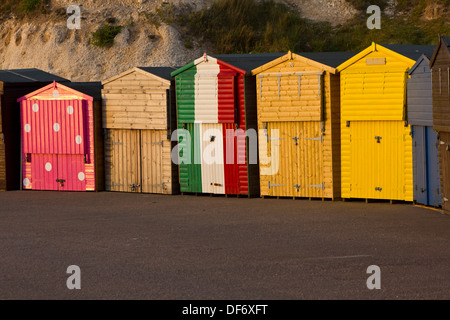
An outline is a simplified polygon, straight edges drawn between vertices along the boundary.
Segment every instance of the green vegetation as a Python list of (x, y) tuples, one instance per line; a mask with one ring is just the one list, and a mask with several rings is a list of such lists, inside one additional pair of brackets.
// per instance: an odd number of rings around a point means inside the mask
[(22, 18), (26, 13), (28, 15), (34, 13), (47, 13), (47, 6), (49, 1), (47, 0), (0, 0), (0, 15), (6, 15), (12, 13)]
[(102, 25), (98, 30), (92, 33), (92, 37), (90, 41), (91, 44), (100, 47), (111, 47), (114, 43), (114, 38), (121, 32), (122, 28), (122, 26), (105, 25)]
[[(212, 5), (199, 11), (185, 10), (178, 12), (172, 8), (170, 12), (164, 12), (175, 22), (184, 28), (183, 33), (201, 41), (206, 40), (212, 43), (217, 53), (279, 52), (284, 52), (290, 50), (295, 52), (310, 51), (356, 51), (366, 47), (374, 41), (383, 44), (436, 44), (437, 33), (450, 34), (450, 27), (444, 16), (433, 20), (427, 21), (421, 18), (426, 7), (431, 1), (423, 0), (399, 0), (395, 12), (408, 11), (407, 15), (396, 15), (389, 17), (382, 15), (381, 29), (368, 30), (366, 23), (368, 16), (366, 12), (367, 7), (372, 4), (378, 5), (382, 8), (386, 8), (387, 0), (349, 0), (356, 8), (361, 9), (361, 14), (342, 26), (332, 27), (329, 23), (309, 21), (301, 17), (299, 13), (292, 10), (287, 6), (273, 0), (216, 0)], [(441, 5), (448, 5), (450, 0), (440, 0)]]

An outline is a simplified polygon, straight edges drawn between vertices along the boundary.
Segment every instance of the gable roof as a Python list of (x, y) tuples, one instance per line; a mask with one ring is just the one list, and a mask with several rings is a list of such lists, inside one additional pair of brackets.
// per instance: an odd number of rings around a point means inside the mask
[(116, 80), (134, 72), (138, 72), (144, 74), (148, 76), (156, 79), (167, 84), (170, 84), (171, 76), (171, 72), (180, 67), (134, 67), (123, 72), (119, 74), (104, 80), (102, 82), (103, 85)]
[(419, 65), (421, 65), (424, 60), (429, 66), (430, 61), (429, 57), (428, 57), (424, 54), (423, 54), (410, 69), (408, 73), (411, 75), (417, 69)]
[(175, 71), (170, 74), (174, 77), (183, 72), (201, 63), (206, 59), (217, 60), (219, 64), (223, 64), (230, 68), (235, 70), (240, 73), (250, 75), (252, 70), (286, 54), (284, 53), (273, 53), (251, 54), (232, 54), (216, 55), (210, 56), (205, 53), (203, 56), (182, 67)]
[(297, 60), (302, 61), (315, 67), (323, 69), (330, 72), (334, 74), (336, 73), (336, 67), (356, 54), (356, 52), (308, 52), (296, 54), (289, 51), (288, 53), (257, 68), (252, 70), (252, 74), (255, 75), (286, 61), (293, 59)]
[(379, 51), (391, 55), (404, 62), (409, 64), (413, 64), (419, 59), (422, 54), (431, 55), (433, 50), (433, 46), (423, 45), (380, 45), (372, 42), (372, 45), (357, 54), (348, 60), (344, 62), (336, 68), (339, 73), (357, 61), (363, 58), (372, 52)]
[(447, 47), (447, 53), (450, 57), (450, 37), (443, 37), (439, 36), (439, 41), (436, 47), (435, 48), (434, 52), (430, 61), (430, 68), (432, 68), (434, 64), (437, 57), (437, 55), (439, 51), (442, 47)]
[(10, 69), (0, 70), (0, 81), (6, 83), (21, 83), (42, 82), (51, 82), (55, 81), (62, 82), (67, 82), (71, 80), (69, 80), (55, 75), (35, 68), (31, 68), (27, 69)]
[[(68, 91), (87, 100), (92, 101), (94, 100), (94, 97), (72, 88), (68, 86), (71, 83), (64, 83), (64, 85), (56, 82), (55, 80), (54, 82), (45, 86), (26, 95), (16, 100), (19, 102), (28, 99), (41, 93), (52, 88), (59, 88), (59, 87)], [(86, 83), (83, 84), (86, 86)], [(77, 83), (75, 83), (76, 87)], [(71, 84), (74, 85), (74, 83)]]

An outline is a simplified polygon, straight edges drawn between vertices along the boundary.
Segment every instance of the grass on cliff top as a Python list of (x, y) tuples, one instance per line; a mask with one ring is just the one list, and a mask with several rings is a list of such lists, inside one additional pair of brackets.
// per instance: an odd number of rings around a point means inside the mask
[[(282, 52), (290, 50), (294, 52), (321, 51), (357, 51), (369, 46), (373, 41), (382, 44), (436, 44), (439, 31), (443, 35), (450, 35), (450, 26), (444, 17), (429, 21), (421, 19), (423, 12), (428, 4), (432, 2), (427, 0), (399, 0), (395, 12), (407, 10), (409, 14), (390, 17), (382, 15), (380, 30), (367, 28), (367, 20), (369, 16), (365, 9), (371, 4), (377, 4), (384, 8), (388, 2), (384, 0), (349, 0), (356, 8), (364, 8), (356, 17), (344, 25), (333, 28), (329, 23), (309, 21), (301, 17), (300, 13), (281, 3), (270, 0), (217, 0), (211, 5), (198, 11), (192, 11), (184, 15), (183, 22), (187, 24), (192, 34), (210, 41), (214, 46), (217, 53)], [(449, 5), (450, 0), (440, 0), (440, 4)]]

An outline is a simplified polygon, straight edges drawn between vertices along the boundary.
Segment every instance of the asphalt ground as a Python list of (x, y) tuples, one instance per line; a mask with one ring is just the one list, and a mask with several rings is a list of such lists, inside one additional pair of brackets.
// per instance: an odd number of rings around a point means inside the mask
[[(386, 299), (450, 299), (450, 216), (406, 203), (399, 204), (308, 200), (228, 198), (220, 196), (174, 196), (101, 192), (93, 193), (12, 191), (0, 193), (0, 300), (58, 299), (191, 300), (276, 300), (343, 299), (347, 300)], [(72, 265), (80, 267), (80, 289), (69, 290), (67, 268)], [(372, 265), (378, 266), (381, 289), (368, 290), (367, 281), (372, 275), (366, 271)]]

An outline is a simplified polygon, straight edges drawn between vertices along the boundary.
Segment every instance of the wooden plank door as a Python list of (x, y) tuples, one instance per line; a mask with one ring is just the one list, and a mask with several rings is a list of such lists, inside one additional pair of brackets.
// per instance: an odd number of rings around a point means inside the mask
[(441, 182), (442, 190), (441, 188), (442, 200), (442, 207), (446, 213), (450, 213), (450, 133), (444, 132), (440, 132), (439, 156), (441, 162), (440, 166), (441, 170)]
[(166, 138), (165, 132), (162, 130), (141, 130), (141, 157), (142, 179), (142, 192), (147, 193), (163, 193), (170, 188), (168, 181), (164, 181), (163, 164), (163, 151), (164, 143), (169, 143)]
[(141, 173), (140, 130), (109, 129), (105, 148), (107, 149), (105, 162), (106, 178), (106, 188), (108, 191), (131, 192), (141, 192)]

